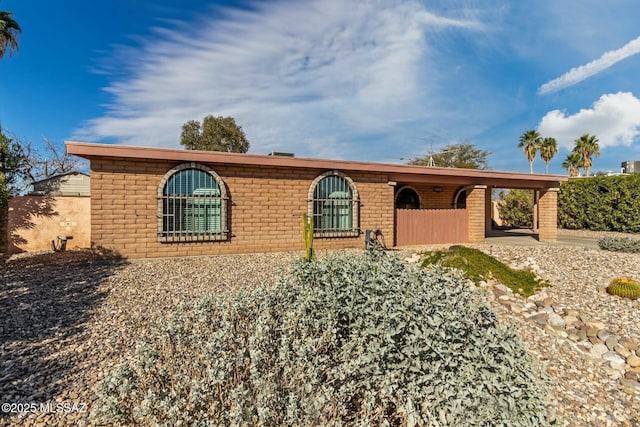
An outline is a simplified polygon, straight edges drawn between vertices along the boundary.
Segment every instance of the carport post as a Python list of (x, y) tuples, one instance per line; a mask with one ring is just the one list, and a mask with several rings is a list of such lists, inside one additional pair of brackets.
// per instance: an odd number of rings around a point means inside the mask
[(539, 191), (534, 189), (533, 192), (533, 210), (532, 227), (532, 231), (536, 232), (539, 228)]
[(558, 211), (557, 201), (559, 188), (547, 188), (540, 191), (538, 206), (539, 214), (539, 225), (538, 234), (540, 240), (554, 241), (557, 240), (557, 209)]
[(466, 207), (468, 215), (468, 241), (471, 243), (477, 243), (484, 242), (486, 226), (485, 218), (486, 206), (485, 202), (487, 191), (487, 185), (473, 185), (468, 188), (466, 203)]
[(489, 234), (492, 230), (492, 219), (493, 214), (492, 203), (492, 196), (493, 190), (491, 186), (486, 187), (485, 202), (485, 236)]

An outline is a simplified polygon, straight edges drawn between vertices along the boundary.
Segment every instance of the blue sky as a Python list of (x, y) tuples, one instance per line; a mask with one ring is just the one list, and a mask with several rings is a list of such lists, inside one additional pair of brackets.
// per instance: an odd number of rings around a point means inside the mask
[[(247, 134), (253, 154), (287, 150), (299, 156), (398, 163), (451, 143), (467, 141), (492, 152), (491, 169), (528, 172), (528, 162), (517, 146), (519, 136), (530, 128), (557, 139), (561, 149), (550, 165), (550, 172), (566, 174), (560, 165), (579, 136), (587, 132), (599, 137), (602, 156), (594, 160), (593, 170), (619, 170), (621, 160), (640, 160), (640, 30), (637, 24), (640, 8), (638, 0), (434, 0), (370, 0), (354, 2), (341, 0), (197, 1), (142, 0), (72, 1), (3, 0), (0, 9), (13, 12), (23, 30), (18, 53), (0, 61), (0, 119), (4, 130), (39, 145), (43, 136), (54, 141), (74, 140), (178, 148), (182, 123), (190, 119), (201, 120), (206, 114), (233, 116)], [(533, 170), (544, 173), (544, 163), (537, 158)]]

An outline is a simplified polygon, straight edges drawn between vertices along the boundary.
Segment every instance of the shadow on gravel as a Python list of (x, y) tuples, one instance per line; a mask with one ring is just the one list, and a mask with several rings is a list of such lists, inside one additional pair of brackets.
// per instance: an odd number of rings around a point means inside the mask
[[(75, 347), (85, 328), (85, 323), (91, 318), (93, 310), (99, 306), (106, 295), (99, 292), (98, 286), (126, 262), (117, 259), (116, 253), (81, 251), (69, 251), (20, 258), (0, 264), (0, 394), (7, 403), (37, 403), (51, 401), (60, 390), (60, 385), (71, 368), (81, 359)], [(11, 414), (1, 413), (0, 419)]]

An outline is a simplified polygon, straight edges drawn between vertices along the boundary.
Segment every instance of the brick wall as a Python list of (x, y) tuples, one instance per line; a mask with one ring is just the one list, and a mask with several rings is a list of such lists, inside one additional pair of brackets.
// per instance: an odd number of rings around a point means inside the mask
[(551, 189), (539, 191), (539, 200), (538, 204), (539, 214), (539, 227), (538, 231), (540, 240), (557, 240), (557, 202), (558, 188), (551, 188)]
[[(92, 203), (91, 210), (92, 244), (103, 247), (129, 258), (206, 255), (294, 250), (303, 250), (300, 214), (307, 211), (307, 197), (311, 183), (323, 170), (208, 164), (224, 181), (229, 192), (228, 218), (231, 237), (226, 241), (209, 242), (163, 243), (158, 241), (157, 196), (158, 186), (163, 176), (178, 163), (167, 161), (107, 158), (94, 158), (91, 162), (91, 185)], [(355, 183), (360, 196), (360, 229), (380, 228), (388, 243), (393, 241), (393, 208), (394, 188), (389, 186), (385, 173), (346, 173)], [(356, 238), (315, 238), (314, 248), (364, 247), (362, 235)]]
[[(456, 193), (464, 186), (451, 186), (435, 184), (418, 183), (414, 184), (408, 184), (398, 183), (396, 187), (399, 191), (407, 187), (413, 189), (418, 195), (420, 199), (420, 209), (450, 209), (454, 208), (454, 200)], [(437, 187), (443, 190), (441, 192), (433, 191)]]

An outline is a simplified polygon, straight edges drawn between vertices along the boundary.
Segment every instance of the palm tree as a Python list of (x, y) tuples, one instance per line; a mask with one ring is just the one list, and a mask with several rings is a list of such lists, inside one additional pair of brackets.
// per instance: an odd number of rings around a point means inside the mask
[(537, 131), (533, 130), (527, 130), (520, 138), (518, 148), (522, 148), (530, 164), (530, 173), (533, 173), (533, 162), (535, 158), (536, 152), (540, 144), (541, 139), (540, 135)]
[(13, 18), (13, 13), (5, 11), (0, 11), (0, 60), (8, 52), (10, 57), (12, 53), (18, 50), (18, 42), (17, 38), (19, 33), (21, 33), (21, 29), (18, 23)]
[(555, 155), (558, 151), (556, 139), (552, 137), (547, 137), (541, 140), (540, 147), (540, 155), (541, 159), (545, 162), (545, 173), (548, 174), (548, 166), (549, 162)]
[(567, 169), (570, 177), (575, 177), (579, 175), (579, 169), (583, 165), (581, 157), (579, 154), (574, 152), (567, 155), (566, 160), (563, 162), (562, 167), (563, 169)]
[(595, 135), (584, 134), (579, 138), (575, 140), (576, 144), (572, 152), (579, 154), (582, 162), (582, 166), (585, 170), (586, 176), (589, 176), (589, 172), (591, 168), (592, 164), (592, 156), (600, 157), (599, 149), (598, 140)]

